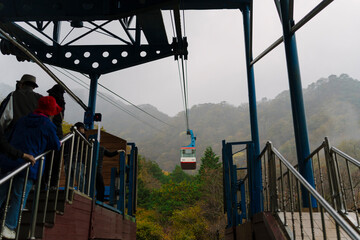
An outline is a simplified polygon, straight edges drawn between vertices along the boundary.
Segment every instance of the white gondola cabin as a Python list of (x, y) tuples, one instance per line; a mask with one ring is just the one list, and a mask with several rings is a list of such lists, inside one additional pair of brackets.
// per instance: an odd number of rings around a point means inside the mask
[(191, 144), (187, 146), (181, 147), (180, 154), (181, 155), (180, 160), (181, 168), (184, 170), (192, 170), (196, 169), (196, 152), (195, 141), (196, 139), (193, 134), (192, 130), (188, 130), (187, 134), (191, 136)]

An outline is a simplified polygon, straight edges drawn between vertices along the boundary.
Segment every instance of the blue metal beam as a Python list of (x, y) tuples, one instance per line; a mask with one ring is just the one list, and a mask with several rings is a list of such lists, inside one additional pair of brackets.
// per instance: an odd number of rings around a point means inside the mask
[(115, 187), (116, 183), (115, 185), (117, 174), (117, 168), (113, 167), (112, 169), (111, 167), (111, 175), (110, 188), (109, 201), (109, 205), (114, 206), (116, 201), (115, 202), (116, 198), (116, 191)]
[(97, 88), (98, 78), (99, 80), (100, 75), (94, 74), (90, 74), (90, 78), (91, 82), (90, 83), (89, 100), (88, 105), (88, 109), (85, 113), (84, 119), (84, 123), (88, 129), (93, 129), (94, 127), (94, 117), (96, 104)]
[(232, 221), (232, 216), (231, 191), (231, 183), (229, 165), (229, 157), (232, 157), (231, 150), (229, 152), (229, 146), (231, 147), (231, 145), (226, 144), (225, 140), (223, 140), (222, 143), (222, 155), (223, 173), (223, 177), (224, 197), (224, 210), (227, 214), (227, 227), (231, 227), (233, 226)]
[[(295, 34), (290, 31), (295, 22), (289, 17), (289, 0), (281, 0), (281, 8), (283, 32), (287, 66), (288, 72), (289, 83), (294, 129), (299, 170), (302, 176), (314, 187), (314, 179), (311, 160), (305, 161), (306, 158), (310, 155), (310, 151), (306, 119), (303, 99), (301, 79), (299, 62), (297, 52), (297, 48)], [(303, 189), (302, 193), (303, 199), (307, 199), (308, 195), (307, 191)], [(303, 201), (304, 207), (308, 205), (307, 201)], [(313, 205), (316, 205), (316, 200), (313, 198)]]
[(134, 201), (135, 191), (134, 193), (135, 187), (135, 181), (134, 177), (135, 169), (135, 144), (133, 143), (128, 143), (127, 145), (131, 146), (131, 151), (129, 156), (128, 154), (129, 168), (129, 174), (128, 178), (129, 178), (128, 198), (127, 209), (128, 207), (128, 215), (133, 216), (134, 212)]
[(126, 156), (125, 152), (120, 152), (119, 161), (119, 176), (120, 180), (119, 193), (119, 198), (117, 203), (117, 207), (119, 211), (121, 211), (124, 215), (125, 211), (125, 192), (126, 180), (125, 176), (126, 160)]
[(251, 39), (250, 16), (250, 12), (249, 5), (245, 5), (241, 9), (243, 16), (244, 33), (245, 43), (246, 62), (247, 72), (248, 86), (249, 102), (250, 118), (251, 132), (251, 136), (254, 148), (254, 153), (251, 159), (250, 159), (248, 167), (250, 171), (252, 181), (249, 181), (251, 192), (251, 198), (250, 205), (251, 203), (252, 214), (254, 214), (263, 211), (263, 202), (261, 201), (262, 187), (262, 181), (261, 162), (257, 158), (260, 153), (260, 149), (258, 127), (258, 125), (255, 85), (254, 74), (253, 66), (251, 64), (252, 58)]

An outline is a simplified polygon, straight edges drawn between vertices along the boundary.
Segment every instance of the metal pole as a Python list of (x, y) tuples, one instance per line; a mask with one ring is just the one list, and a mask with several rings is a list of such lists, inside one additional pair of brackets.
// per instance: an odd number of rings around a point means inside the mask
[[(310, 154), (308, 135), (307, 128), (304, 105), (303, 100), (301, 79), (299, 62), (297, 52), (297, 48), (295, 34), (291, 33), (291, 29), (294, 24), (293, 20), (289, 16), (289, 0), (281, 0), (281, 7), (284, 41), (287, 65), (291, 100), (293, 120), (294, 129), (299, 170), (301, 174), (309, 183), (313, 187), (315, 187), (312, 166), (312, 159), (305, 160)], [(306, 199), (308, 195), (306, 190), (302, 188), (302, 198)], [(308, 201), (303, 201), (304, 207), (307, 207)], [(316, 200), (312, 199), (313, 206), (316, 206)]]
[(40, 183), (41, 185), (42, 171), (45, 157), (43, 156), (40, 161), (39, 167), (38, 169), (37, 182), (35, 190), (35, 195), (32, 210), (31, 223), (30, 227), (31, 225), (30, 232), (31, 230), (30, 239), (36, 239), (36, 228), (38, 211), (39, 203), (41, 188)]
[(92, 129), (94, 128), (94, 117), (96, 105), (96, 101), (97, 91), (98, 80), (100, 76), (99, 74), (90, 74), (90, 78), (91, 82), (90, 83), (89, 98), (88, 105), (88, 109), (85, 113), (84, 120), (84, 122), (87, 128)]
[(250, 175), (250, 179), (253, 179), (251, 189), (252, 194), (251, 195), (252, 198), (250, 202), (252, 211), (252, 215), (253, 214), (263, 211), (263, 204), (261, 195), (262, 193), (262, 182), (261, 161), (257, 159), (260, 153), (258, 126), (255, 85), (254, 74), (253, 66), (251, 65), (252, 57), (252, 50), (250, 46), (251, 33), (250, 24), (250, 12), (249, 5), (247, 5), (241, 8), (243, 16), (244, 33), (245, 43), (246, 61), (247, 71), (248, 87), (249, 101), (250, 121), (251, 133), (252, 141), (254, 145), (254, 153), (253, 158), (249, 160), (250, 166), (249, 166), (251, 177)]
[(127, 206), (128, 210), (128, 214), (129, 216), (133, 216), (133, 212), (134, 206), (133, 207), (134, 187), (134, 166), (135, 144), (133, 143), (128, 143), (129, 146), (131, 146), (131, 150), (129, 158), (129, 183), (128, 202)]
[(117, 209), (122, 212), (121, 213), (125, 215), (125, 192), (126, 180), (125, 176), (126, 160), (126, 153), (124, 152), (120, 152), (119, 157), (119, 176), (120, 180), (119, 189), (119, 198), (117, 202)]

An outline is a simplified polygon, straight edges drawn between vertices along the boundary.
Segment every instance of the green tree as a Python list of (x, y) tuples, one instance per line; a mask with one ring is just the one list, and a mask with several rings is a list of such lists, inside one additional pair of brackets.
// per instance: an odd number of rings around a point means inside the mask
[(163, 220), (167, 221), (169, 216), (171, 216), (175, 210), (180, 210), (186, 207), (194, 204), (200, 197), (199, 184), (191, 183), (184, 181), (180, 183), (176, 183), (170, 182), (172, 183), (164, 184), (159, 190), (155, 189), (152, 193), (151, 199), (154, 203), (155, 209), (163, 215)]
[(201, 164), (199, 172), (202, 176), (206, 170), (209, 169), (218, 169), (221, 165), (221, 163), (219, 163), (219, 156), (217, 156), (213, 151), (211, 146), (207, 147), (201, 159)]
[(191, 180), (191, 176), (183, 171), (181, 167), (178, 165), (176, 165), (175, 168), (169, 176), (170, 180), (171, 181), (175, 183), (179, 183), (185, 181), (189, 181)]
[(157, 212), (150, 210), (140, 209), (142, 208), (138, 209), (137, 218), (137, 224), (136, 239), (141, 240), (163, 240), (165, 239), (165, 235), (163, 231), (163, 228), (157, 223), (155, 217), (156, 219)]
[(181, 210), (175, 211), (172, 217), (171, 216), (171, 221), (173, 224), (171, 235), (171, 239), (178, 240), (196, 240), (209, 239), (206, 234), (208, 230), (207, 228), (206, 219), (202, 215), (202, 209), (197, 205), (191, 207), (185, 208)]

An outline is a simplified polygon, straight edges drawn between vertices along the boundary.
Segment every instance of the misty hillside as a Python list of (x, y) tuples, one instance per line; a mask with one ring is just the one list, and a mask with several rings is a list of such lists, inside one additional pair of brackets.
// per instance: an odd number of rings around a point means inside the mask
[[(308, 86), (304, 91), (304, 95), (310, 143), (312, 149), (320, 144), (325, 136), (329, 136), (331, 143), (336, 144), (346, 139), (357, 139), (360, 133), (359, 129), (360, 103), (360, 82), (345, 74), (339, 76), (332, 75), (327, 78), (323, 78)], [(115, 118), (119, 113), (112, 113), (114, 118), (104, 120), (104, 127), (110, 131), (115, 131), (119, 136), (137, 143), (140, 154), (159, 163), (160, 167), (166, 170), (172, 170), (179, 161), (179, 148), (190, 143), (185, 131), (185, 122), (183, 112), (172, 118), (162, 114), (155, 108), (148, 108), (150, 112), (172, 125), (171, 127), (148, 118), (144, 118), (161, 129), (152, 128), (127, 116), (122, 119), (121, 117)], [(243, 141), (250, 140), (250, 130), (248, 106), (244, 105), (237, 107), (223, 102), (218, 104), (202, 104), (194, 106), (190, 109), (190, 125), (197, 137), (197, 152), (199, 158), (207, 146), (211, 146), (217, 154), (221, 156), (221, 142), (224, 138), (228, 141)], [(283, 91), (275, 99), (258, 101), (258, 116), (260, 140), (262, 148), (267, 140), (271, 140), (278, 149), (290, 160), (295, 160), (295, 145), (289, 91)]]
[[(320, 144), (325, 136), (329, 136), (331, 143), (336, 144), (346, 139), (357, 139), (360, 133), (359, 129), (360, 103), (360, 82), (344, 74), (340, 76), (331, 75), (327, 78), (320, 79), (304, 89), (304, 98), (308, 123), (308, 128), (310, 143), (312, 149)], [(117, 109), (99, 99), (97, 109), (101, 109), (104, 117), (103, 124), (105, 129), (129, 141), (134, 141), (138, 145), (140, 154), (159, 163), (160, 167), (166, 170), (172, 170), (179, 161), (179, 147), (190, 144), (190, 140), (186, 134), (186, 127), (183, 111), (174, 117), (170, 117), (160, 112), (154, 107), (150, 105), (138, 106), (172, 126), (166, 125), (132, 107), (121, 105), (135, 114), (140, 121)], [(197, 152), (199, 159), (206, 147), (210, 145), (217, 154), (221, 156), (221, 141), (225, 139), (229, 141), (243, 141), (250, 140), (250, 132), (249, 113), (247, 104), (236, 107), (225, 102), (216, 104), (208, 103), (193, 106), (190, 110), (190, 125), (197, 137)], [(295, 145), (289, 91), (284, 91), (273, 99), (269, 100), (264, 99), (258, 103), (258, 116), (260, 140), (262, 148), (267, 140), (271, 140), (284, 156), (291, 160), (295, 160)]]
[[(135, 142), (139, 148), (139, 153), (147, 158), (155, 161), (165, 170), (173, 170), (175, 165), (179, 164), (179, 155), (180, 147), (189, 144), (190, 140), (186, 133), (186, 125), (183, 111), (172, 118), (158, 110), (152, 105), (140, 105), (139, 108), (154, 115), (150, 116), (132, 106), (125, 104), (109, 95), (105, 95), (106, 101), (98, 95), (96, 109), (103, 114), (103, 125), (105, 130), (131, 142)], [(339, 76), (332, 75), (327, 78), (323, 78), (309, 85), (304, 91), (304, 97), (311, 149), (319, 145), (325, 136), (329, 136), (331, 143), (335, 145), (346, 139), (358, 139), (360, 135), (359, 127), (360, 105), (360, 82), (343, 73)], [(193, 106), (190, 110), (190, 126), (197, 137), (197, 154), (199, 159), (207, 146), (211, 146), (217, 155), (221, 155), (221, 141), (243, 141), (250, 140), (250, 129), (248, 105), (244, 104), (237, 107), (223, 102), (217, 104), (207, 103)], [(261, 146), (262, 148), (267, 140), (271, 140), (284, 156), (291, 160), (295, 160), (295, 148), (289, 91), (284, 91), (272, 100), (264, 99), (258, 103), (258, 118)], [(82, 120), (84, 111), (66, 95), (66, 103), (65, 120), (70, 123)], [(0, 86), (0, 98), (5, 97), (13, 88), (4, 84)], [(86, 90), (73, 90), (87, 104), (88, 94)]]

